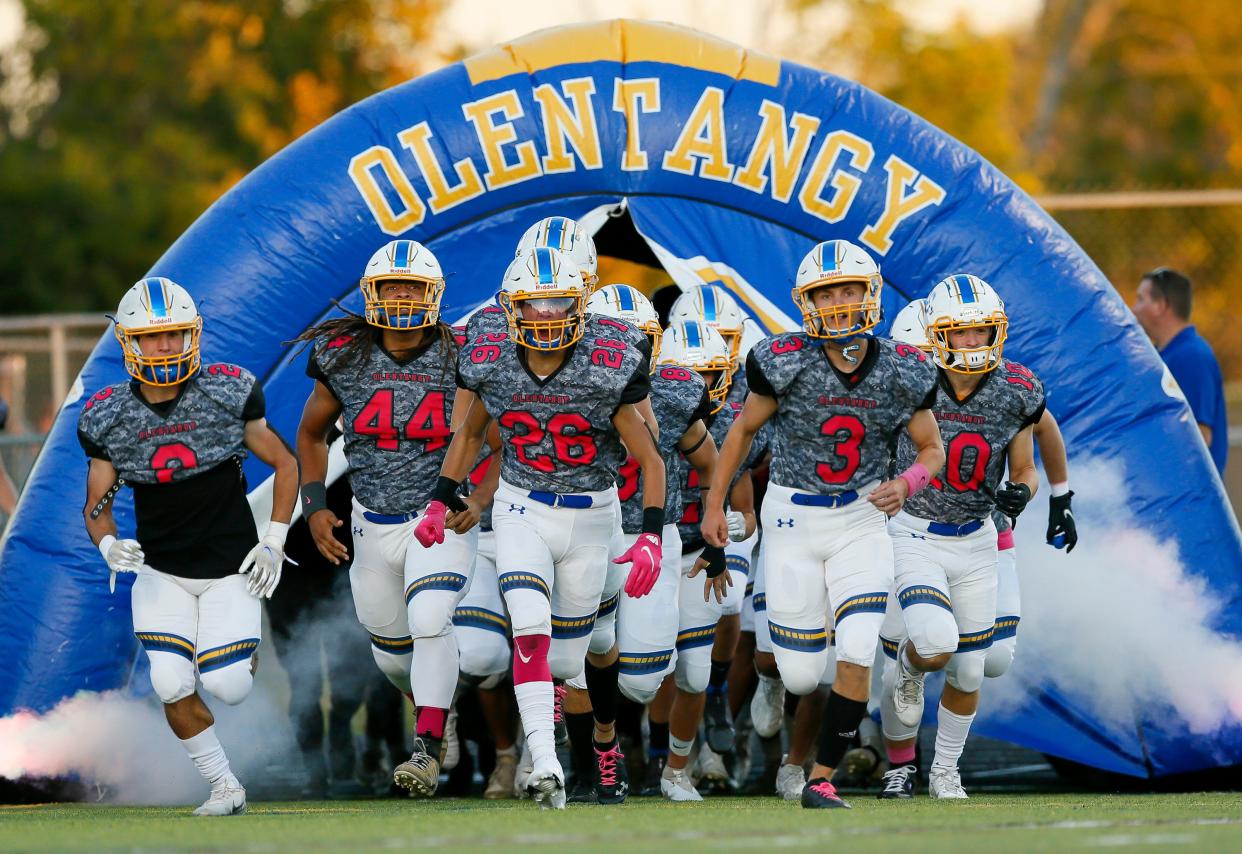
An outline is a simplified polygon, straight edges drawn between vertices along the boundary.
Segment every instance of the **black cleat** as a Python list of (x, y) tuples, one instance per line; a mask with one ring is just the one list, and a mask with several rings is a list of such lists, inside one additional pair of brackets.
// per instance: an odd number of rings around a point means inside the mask
[(593, 747), (597, 764), (597, 781), (595, 787), (598, 803), (603, 804), (616, 804), (623, 803), (628, 795), (629, 787), (628, 772), (624, 756), (618, 744), (615, 740), (606, 751), (602, 751), (597, 747)]
[(707, 745), (717, 754), (727, 754), (733, 750), (735, 739), (734, 725), (729, 708), (726, 685), (719, 688), (709, 687), (706, 693), (706, 701), (704, 715)]
[(594, 804), (598, 803), (596, 788), (593, 782), (585, 775), (579, 775), (567, 795), (566, 802), (576, 804)]
[(649, 754), (642, 785), (637, 793), (641, 797), (661, 797), (661, 777), (667, 761), (667, 754), (661, 753), (659, 754)]
[(876, 797), (880, 799), (912, 799), (914, 790), (914, 780), (917, 772), (916, 765), (905, 765), (893, 768), (883, 775), (883, 787)]
[(814, 809), (836, 809), (840, 808), (851, 809), (850, 805), (840, 798), (832, 784), (826, 779), (821, 777), (809, 780), (802, 792), (801, 804), (803, 808)]

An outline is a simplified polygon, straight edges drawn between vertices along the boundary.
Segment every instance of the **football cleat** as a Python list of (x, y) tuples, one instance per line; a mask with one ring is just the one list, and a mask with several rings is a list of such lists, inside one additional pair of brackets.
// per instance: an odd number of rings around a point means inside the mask
[(488, 778), (483, 794), (484, 799), (494, 800), (509, 799), (515, 797), (514, 791), (517, 766), (517, 757), (511, 754), (503, 753), (497, 753), (495, 766)]
[(441, 770), (447, 772), (452, 770), (459, 764), (461, 756), (460, 744), (457, 734), (457, 712), (455, 707), (451, 707), (448, 712), (445, 723), (443, 739), (444, 750), (441, 759)]
[(430, 755), (424, 739), (415, 737), (413, 751), (409, 759), (398, 765), (394, 771), (393, 780), (397, 786), (407, 791), (410, 797), (432, 797), (438, 786), (440, 771), (440, 758)]
[(661, 775), (660, 790), (664, 798), (676, 802), (703, 801), (702, 797), (689, 778), (684, 768), (676, 769), (666, 765)]
[(914, 789), (914, 782), (917, 770), (915, 765), (905, 765), (893, 768), (884, 774), (882, 779), (883, 787), (876, 797), (880, 799), (912, 799)]
[(609, 749), (601, 752), (598, 748), (594, 748), (597, 767), (595, 790), (598, 802), (602, 804), (614, 804), (623, 803), (628, 795), (629, 787), (628, 771), (624, 755), (620, 749), (619, 745), (615, 740)]
[(733, 750), (735, 737), (733, 720), (730, 711), (725, 687), (721, 686), (717, 691), (709, 687), (706, 696), (704, 719), (708, 746), (717, 754), (727, 753)]
[(247, 810), (246, 794), (244, 788), (233, 778), (227, 782), (236, 783), (236, 786), (223, 786), (213, 789), (209, 798), (201, 805), (193, 811), (193, 815), (213, 817), (236, 815), (244, 814)]
[(637, 794), (641, 797), (654, 797), (662, 795), (661, 786), (662, 775), (667, 763), (667, 752), (658, 754), (648, 754), (647, 762), (642, 785)]
[(722, 757), (705, 744), (701, 744), (696, 759), (696, 772), (694, 776), (696, 783), (706, 791), (713, 793), (727, 792), (731, 790), (732, 784)]
[(949, 768), (932, 764), (930, 771), (928, 791), (930, 797), (940, 799), (968, 799), (968, 795), (964, 790), (961, 783), (959, 769), (955, 767)]
[(841, 799), (831, 782), (823, 778), (817, 778), (809, 781), (802, 791), (801, 798), (801, 803), (804, 808), (813, 809), (822, 809), (851, 808), (848, 803)]
[(777, 773), (775, 789), (778, 795), (787, 801), (797, 801), (801, 799), (803, 790), (806, 785), (806, 777), (802, 766), (793, 764), (782, 764)]
[(514, 779), (515, 795), (520, 798), (528, 798), (527, 781), (533, 769), (533, 761), (528, 741), (523, 738), (523, 745), (520, 757), (516, 767)]
[(756, 733), (762, 738), (770, 738), (778, 734), (784, 723), (784, 705), (785, 693), (782, 681), (777, 678), (760, 675), (758, 687), (752, 698), (750, 709), (751, 717)]
[(544, 809), (552, 809), (561, 810), (565, 808), (567, 796), (564, 781), (564, 772), (558, 760), (554, 755), (536, 761), (526, 783), (526, 788), (531, 797)]
[(554, 704), (553, 709), (554, 735), (555, 742), (558, 747), (567, 745), (570, 741), (563, 709), (567, 688), (562, 684), (554, 684), (553, 695)]
[(896, 715), (901, 724), (907, 727), (916, 727), (921, 723), (924, 709), (924, 673), (910, 670), (906, 664), (903, 646), (898, 652), (895, 684), (892, 690), (892, 698)]

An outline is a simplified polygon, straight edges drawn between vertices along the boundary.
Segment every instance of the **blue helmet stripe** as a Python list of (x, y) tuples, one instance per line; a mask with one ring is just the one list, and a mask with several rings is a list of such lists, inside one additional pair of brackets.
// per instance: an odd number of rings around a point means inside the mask
[(972, 303), (976, 302), (976, 298), (972, 284), (968, 275), (958, 275), (953, 278), (959, 290), (960, 298), (963, 303)]
[(397, 242), (394, 260), (394, 267), (401, 268), (408, 268), (410, 265), (410, 257), (412, 249), (412, 242), (407, 240), (402, 240)]
[(549, 284), (554, 282), (554, 275), (551, 251), (546, 248), (539, 248), (535, 250), (536, 270), (539, 284)]
[(717, 303), (714, 286), (704, 286), (702, 289), (702, 295), (704, 319), (710, 322), (717, 320)]
[(702, 346), (702, 340), (698, 323), (690, 323), (685, 325), (687, 346), (691, 348), (698, 348)]
[(169, 309), (165, 297), (163, 278), (149, 278), (144, 281), (147, 292), (151, 318), (163, 318), (169, 316)]
[(546, 245), (550, 248), (563, 250), (566, 235), (568, 231), (568, 221), (562, 217), (554, 217), (548, 222), (547, 231)]
[(616, 289), (619, 305), (622, 311), (635, 311), (635, 301), (633, 295), (629, 287), (621, 286)]

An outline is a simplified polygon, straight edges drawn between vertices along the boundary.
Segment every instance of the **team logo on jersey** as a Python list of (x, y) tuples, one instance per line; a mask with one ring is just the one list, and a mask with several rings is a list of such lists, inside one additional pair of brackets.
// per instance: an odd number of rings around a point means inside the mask
[(354, 536), (359, 537), (363, 537), (363, 529), (358, 526), (354, 526), (352, 529)]
[(516, 503), (510, 503), (509, 507), (508, 512), (513, 513), (517, 513), (521, 515), (525, 515), (526, 509), (524, 506), (515, 504)]

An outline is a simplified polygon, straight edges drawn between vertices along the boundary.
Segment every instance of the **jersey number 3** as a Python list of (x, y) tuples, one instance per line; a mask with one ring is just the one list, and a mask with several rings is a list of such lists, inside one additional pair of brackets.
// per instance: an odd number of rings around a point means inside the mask
[(831, 437), (834, 442), (833, 453), (836, 458), (835, 462), (821, 462), (816, 464), (816, 473), (826, 483), (832, 485), (840, 485), (849, 481), (859, 467), (861, 460), (860, 447), (865, 435), (865, 425), (855, 416), (838, 414), (827, 419), (821, 426), (821, 435)]

